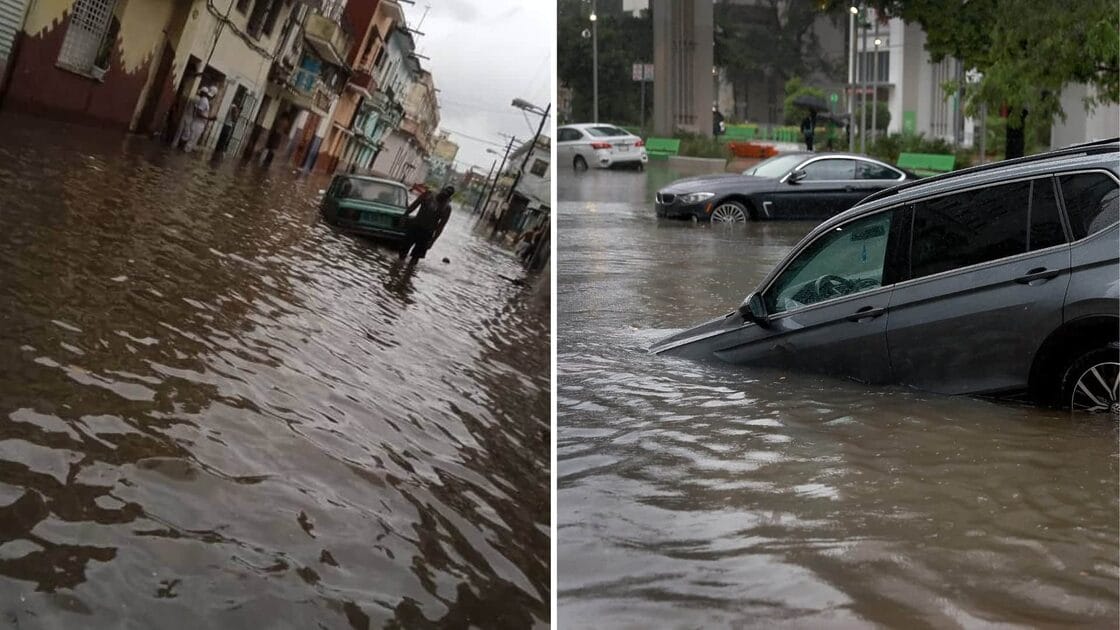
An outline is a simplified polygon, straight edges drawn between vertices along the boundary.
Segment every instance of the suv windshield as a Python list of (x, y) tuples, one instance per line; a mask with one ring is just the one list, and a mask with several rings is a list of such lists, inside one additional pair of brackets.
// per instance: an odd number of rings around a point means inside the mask
[(586, 130), (589, 134), (599, 137), (606, 137), (625, 136), (629, 135), (627, 132), (616, 127), (608, 126), (597, 126), (595, 127), (591, 127)]
[(339, 182), (336, 191), (337, 197), (355, 199), (403, 207), (407, 202), (405, 189), (399, 185), (383, 182), (345, 178)]
[(776, 156), (760, 163), (753, 168), (746, 171), (742, 174), (773, 178), (779, 178), (806, 158), (802, 155), (786, 155), (784, 156)]

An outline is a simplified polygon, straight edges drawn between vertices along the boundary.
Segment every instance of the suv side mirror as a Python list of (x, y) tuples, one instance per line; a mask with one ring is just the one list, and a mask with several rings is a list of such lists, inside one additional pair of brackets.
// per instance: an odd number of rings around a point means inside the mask
[(805, 171), (801, 170), (796, 170), (791, 173), (787, 181), (792, 184), (796, 184), (805, 179), (807, 175)]
[(761, 294), (753, 291), (741, 304), (738, 311), (745, 321), (753, 322), (764, 328), (768, 327), (770, 322)]

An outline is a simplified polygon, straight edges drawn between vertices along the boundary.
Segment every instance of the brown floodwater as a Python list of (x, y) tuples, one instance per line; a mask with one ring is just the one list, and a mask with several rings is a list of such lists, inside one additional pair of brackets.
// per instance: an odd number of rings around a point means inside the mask
[(1118, 428), (1111, 420), (979, 399), (937, 396), (899, 387), (877, 388), (828, 378), (696, 363), (648, 354), (647, 347), (664, 336), (731, 310), (813, 225), (802, 222), (748, 224), (727, 229), (655, 219), (651, 203), (655, 189), (682, 174), (654, 165), (645, 172), (559, 172), (558, 234), (558, 624), (563, 627), (760, 628), (884, 627), (901, 628), (1117, 627), (1120, 595)]
[(387, 247), (336, 232), (318, 219), (316, 193), (325, 181), (275, 167), (270, 171), (171, 152), (154, 141), (0, 115), (0, 624), (23, 628), (204, 628), (530, 627), (550, 624), (549, 363), (549, 291), (547, 276), (525, 276), (515, 258), (473, 230), (470, 216), (458, 211), (428, 258), (414, 268), (400, 265)]

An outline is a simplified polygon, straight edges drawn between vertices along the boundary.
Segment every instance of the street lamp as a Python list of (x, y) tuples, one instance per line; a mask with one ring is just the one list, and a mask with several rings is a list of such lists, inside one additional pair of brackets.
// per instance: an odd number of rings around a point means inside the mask
[(854, 152), (855, 135), (853, 134), (854, 116), (855, 83), (856, 77), (856, 46), (855, 42), (856, 28), (856, 19), (860, 9), (854, 2), (849, 9), (849, 29), (848, 33), (849, 47), (848, 90), (848, 135), (849, 139), (848, 148), (849, 152)]
[(593, 89), (593, 122), (598, 124), (598, 93), (597, 40), (597, 11), (596, 0), (592, 0), (592, 6), (589, 18), (591, 23), (592, 39)]
[[(872, 124), (871, 126), (873, 137), (877, 137), (878, 132), (877, 125), (877, 104), (879, 77), (878, 78), (879, 58), (879, 49), (883, 42), (881, 38), (876, 36), (873, 41), (875, 52), (873, 57), (872, 70), (873, 99), (872, 118)], [(878, 20), (876, 23), (876, 30), (878, 30)]]

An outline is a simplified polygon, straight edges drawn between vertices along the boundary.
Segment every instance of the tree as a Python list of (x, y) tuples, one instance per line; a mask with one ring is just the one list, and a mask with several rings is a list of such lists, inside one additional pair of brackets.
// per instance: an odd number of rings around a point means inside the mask
[[(640, 84), (632, 79), (632, 64), (638, 62), (652, 62), (652, 22), (647, 11), (636, 18), (628, 13), (599, 13), (597, 22), (598, 53), (599, 119), (617, 124), (635, 124), (641, 119), (640, 102)], [(589, 4), (580, 0), (560, 0), (558, 4), (557, 43), (557, 70), (559, 82), (572, 89), (571, 117), (577, 121), (590, 121), (592, 117), (592, 40), (582, 35), (591, 25), (588, 19)], [(652, 106), (651, 85), (647, 85), (647, 110)]]
[[(959, 3), (940, 0), (873, 0), (872, 4), (890, 15), (921, 25), (927, 36), (926, 48), (935, 63), (948, 56), (959, 58), (966, 69), (980, 71), (981, 79), (965, 89), (965, 112), (975, 117), (983, 104), (991, 111), (1009, 110), (1005, 157), (1022, 156), (1023, 128), (1026, 115), (1052, 122), (1055, 117), (1066, 118), (1059, 99), (1064, 87), (1072, 83), (1085, 83), (1093, 88), (1083, 104), (1088, 111), (1099, 104), (1120, 102), (1120, 33), (1117, 29), (1116, 5), (1113, 0), (1084, 0), (1073, 3), (1054, 3), (1047, 0), (971, 0)], [(829, 7), (847, 7), (847, 0), (830, 0)]]
[(794, 100), (802, 96), (810, 96), (825, 99), (826, 95), (823, 89), (812, 86), (804, 85), (800, 77), (794, 76), (787, 81), (785, 85), (784, 112), (784, 125), (800, 125), (803, 119), (810, 114), (808, 109), (794, 104)]
[[(752, 4), (722, 2), (715, 4), (715, 66), (723, 68), (735, 89), (738, 101), (748, 82), (764, 77), (776, 80), (780, 86), (794, 77), (823, 76), (832, 79), (843, 79), (844, 59), (831, 60), (824, 53), (813, 26), (822, 15), (816, 3), (781, 0), (762, 0)], [(833, 20), (842, 19), (848, 9), (829, 8)]]

